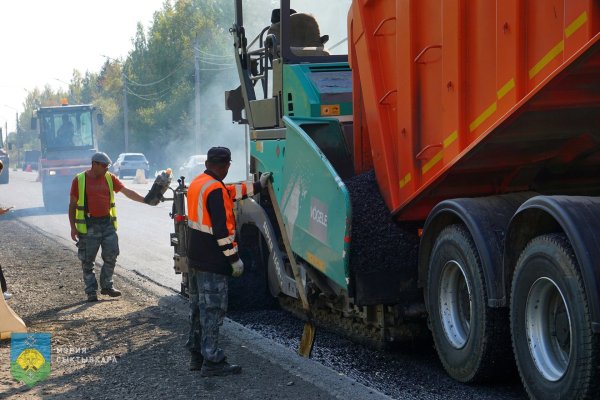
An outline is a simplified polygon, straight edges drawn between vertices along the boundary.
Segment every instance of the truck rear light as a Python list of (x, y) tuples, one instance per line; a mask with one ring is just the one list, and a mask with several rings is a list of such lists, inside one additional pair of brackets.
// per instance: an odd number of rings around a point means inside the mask
[(175, 214), (174, 220), (177, 222), (184, 222), (186, 221), (186, 217), (185, 215)]

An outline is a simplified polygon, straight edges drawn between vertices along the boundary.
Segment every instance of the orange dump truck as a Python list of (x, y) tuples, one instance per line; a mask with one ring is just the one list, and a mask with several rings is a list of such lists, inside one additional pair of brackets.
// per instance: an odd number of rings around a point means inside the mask
[(328, 33), (315, 22), (323, 16), (303, 12), (308, 2), (284, 0), (272, 14), (271, 22), (254, 41), (246, 40), (241, 0), (235, 0), (236, 22), (232, 29), (241, 87), (226, 94), (234, 121), (249, 125), (251, 173), (272, 172), (275, 200), (264, 197), (239, 203), (236, 216), (242, 240), (256, 256), (251, 264), (267, 281), (271, 295), (288, 300), (299, 297), (271, 208), (279, 207), (315, 318), (360, 340), (390, 342), (422, 337), (425, 317), (442, 364), (452, 377), (466, 383), (497, 377), (516, 363), (529, 396), (540, 399), (591, 399), (600, 384), (600, 98), (600, 1), (593, 0), (353, 0), (348, 16), (348, 56), (327, 50)]
[(354, 128), (354, 157), (357, 170), (374, 168), (384, 200), (397, 221), (425, 221), (419, 247), (419, 287), (423, 287), (430, 325), (440, 359), (451, 376), (468, 382), (496, 362), (485, 353), (499, 344), (506, 353), (511, 349), (498, 335), (498, 324), (510, 325), (510, 334), (518, 368), (529, 395), (535, 398), (591, 398), (599, 382), (600, 318), (600, 87), (600, 2), (591, 0), (473, 1), (448, 0), (390, 1), (354, 0), (349, 16), (350, 62), (353, 72)]

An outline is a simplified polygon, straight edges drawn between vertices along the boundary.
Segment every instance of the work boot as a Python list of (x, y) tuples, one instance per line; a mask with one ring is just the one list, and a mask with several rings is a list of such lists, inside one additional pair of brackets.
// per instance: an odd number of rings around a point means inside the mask
[(200, 352), (192, 351), (191, 354), (191, 358), (189, 367), (190, 371), (194, 371), (201, 370), (203, 364), (203, 360), (204, 360), (202, 355)]
[(241, 373), (241, 366), (227, 363), (225, 359), (220, 362), (212, 362), (208, 360), (204, 361), (201, 371), (200, 375), (203, 377), (220, 376), (224, 376)]
[(88, 293), (87, 296), (87, 301), (90, 302), (97, 302), (98, 300), (97, 294), (94, 292), (92, 293)]
[(121, 292), (117, 290), (114, 288), (105, 288), (101, 289), (101, 295), (107, 295), (111, 297), (117, 297), (121, 296)]

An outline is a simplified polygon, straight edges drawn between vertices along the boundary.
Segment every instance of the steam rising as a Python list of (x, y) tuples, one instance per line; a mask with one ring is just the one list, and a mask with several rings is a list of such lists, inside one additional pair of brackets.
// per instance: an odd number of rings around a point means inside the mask
[[(235, 89), (240, 84), (236, 69), (231, 68), (212, 75), (208, 86), (205, 79), (201, 81), (200, 108), (201, 117), (199, 139), (199, 154), (205, 154), (211, 146), (225, 146), (231, 148), (233, 161), (226, 181), (234, 181), (246, 179), (246, 159), (245, 126), (231, 123), (231, 111), (225, 110), (224, 99), (224, 91)], [(291, 0), (291, 7), (298, 12), (306, 12), (314, 15), (320, 26), (321, 35), (329, 35), (330, 39), (326, 45), (332, 45), (347, 37), (347, 13), (352, 0), (325, 1), (321, 0)], [(190, 155), (195, 154), (194, 121), (194, 98), (187, 107), (189, 119), (176, 128), (191, 133), (187, 135), (172, 135), (186, 138), (172, 141), (166, 148), (156, 149), (156, 157), (149, 156), (150, 160), (162, 159), (155, 163), (156, 169), (173, 168), (177, 177), (180, 168)], [(270, 25), (271, 10), (279, 7), (279, 1), (271, 0), (244, 0), (244, 20), (247, 36), (250, 42), (265, 27)], [(225, 42), (214, 46), (221, 48), (232, 48), (233, 37), (227, 34), (221, 39)], [(331, 54), (347, 54), (347, 44), (341, 44)], [(234, 64), (234, 55), (232, 50), (231, 63)], [(233, 8), (230, 22), (234, 22)]]

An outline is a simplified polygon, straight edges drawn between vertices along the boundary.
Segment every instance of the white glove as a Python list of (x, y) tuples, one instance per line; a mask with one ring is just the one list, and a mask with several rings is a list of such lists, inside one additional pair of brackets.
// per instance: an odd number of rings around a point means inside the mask
[(263, 172), (259, 180), (260, 184), (261, 184), (261, 188), (266, 188), (266, 186), (272, 174), (271, 172)]
[(232, 276), (237, 278), (241, 276), (244, 270), (244, 265), (240, 258), (239, 259), (232, 264), (231, 263), (232, 269)]

